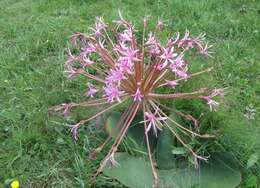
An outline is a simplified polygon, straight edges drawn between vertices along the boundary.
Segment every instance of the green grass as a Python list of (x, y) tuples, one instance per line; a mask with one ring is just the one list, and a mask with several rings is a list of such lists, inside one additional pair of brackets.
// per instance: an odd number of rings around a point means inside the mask
[[(160, 16), (168, 23), (167, 32), (178, 31), (184, 31), (187, 27), (193, 35), (206, 31), (208, 39), (214, 44), (215, 55), (209, 63), (215, 66), (213, 78), (208, 81), (215, 86), (229, 87), (225, 102), (218, 112), (205, 114), (205, 122), (211, 122), (212, 126), (218, 127), (221, 133), (217, 143), (226, 150), (234, 153), (240, 163), (243, 174), (243, 183), (240, 187), (246, 187), (249, 178), (255, 175), (259, 175), (259, 169), (256, 165), (249, 169), (246, 168), (246, 164), (251, 154), (256, 153), (260, 154), (260, 96), (260, 2), (256, 0), (206, 0), (202, 1), (176, 0), (138, 0), (134, 1), (124, 0), (36, 0), (0, 0), (0, 6), (0, 165), (0, 187), (7, 179), (18, 178), (22, 183), (23, 187), (89, 187), (91, 174), (98, 165), (98, 161), (94, 162), (88, 160), (88, 154), (100, 141), (89, 129), (81, 130), (80, 141), (75, 144), (70, 136), (69, 129), (64, 126), (66, 122), (62, 118), (50, 116), (47, 107), (64, 102), (83, 100), (82, 93), (85, 87), (85, 82), (81, 80), (67, 81), (63, 74), (63, 66), (66, 56), (65, 50), (68, 46), (70, 35), (75, 32), (85, 32), (96, 16), (103, 15), (106, 20), (111, 21), (117, 17), (117, 10), (120, 9), (126, 17), (138, 25), (143, 15), (150, 15), (153, 22)], [(100, 176), (96, 183), (96, 187), (121, 187), (116, 181)], [(255, 120), (249, 120), (244, 115), (246, 106), (252, 104), (256, 111)], [(78, 120), (85, 114), (84, 110), (76, 113), (74, 120)]]

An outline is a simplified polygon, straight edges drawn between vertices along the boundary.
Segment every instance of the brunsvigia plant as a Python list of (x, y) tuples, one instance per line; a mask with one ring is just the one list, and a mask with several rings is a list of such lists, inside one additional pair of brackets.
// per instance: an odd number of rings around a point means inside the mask
[[(196, 37), (191, 37), (187, 30), (183, 35), (176, 33), (171, 37), (163, 45), (159, 39), (160, 34), (163, 28), (163, 24), (160, 19), (153, 31), (147, 31), (147, 19), (143, 19), (143, 28), (138, 32), (131, 23), (123, 18), (120, 13), (120, 19), (113, 22), (113, 27), (104, 22), (103, 18), (98, 17), (94, 26), (90, 28), (91, 33), (87, 35), (82, 33), (77, 33), (72, 36), (72, 43), (74, 47), (74, 54), (68, 49), (68, 59), (65, 64), (65, 72), (70, 80), (77, 76), (82, 76), (86, 77), (89, 83), (87, 83), (88, 90), (85, 94), (88, 100), (81, 103), (71, 103), (58, 105), (50, 108), (55, 111), (63, 111), (64, 115), (67, 115), (70, 109), (77, 107), (98, 107), (103, 106), (104, 108), (94, 115), (71, 126), (71, 133), (76, 141), (78, 138), (77, 130), (89, 121), (94, 119), (106, 112), (113, 110), (120, 105), (124, 104), (128, 104), (117, 123), (116, 128), (120, 129), (115, 139), (109, 136), (105, 142), (95, 150), (93, 154), (97, 155), (109, 141), (113, 140), (113, 145), (101, 163), (95, 175), (98, 175), (104, 168), (107, 163), (111, 165), (117, 165), (114, 156), (132, 121), (138, 113), (142, 113), (143, 119), (140, 123), (140, 126), (144, 126), (144, 135), (155, 184), (158, 180), (149, 142), (148, 132), (152, 131), (156, 137), (159, 131), (164, 127), (169, 129), (179, 142), (193, 156), (196, 163), (200, 160), (207, 160), (207, 158), (199, 155), (184, 141), (178, 132), (184, 133), (193, 137), (200, 137), (208, 138), (212, 136), (205, 134), (201, 135), (197, 129), (188, 127), (180, 124), (167, 115), (168, 106), (159, 102), (165, 99), (169, 100), (186, 99), (196, 99), (204, 101), (209, 105), (210, 110), (213, 110), (220, 104), (213, 99), (223, 94), (223, 89), (198, 88), (197, 90), (187, 93), (181, 93), (175, 92), (175, 88), (183, 82), (187, 82), (191, 78), (213, 70), (209, 68), (193, 73), (189, 72), (189, 63), (187, 57), (197, 55), (201, 55), (206, 58), (211, 57), (209, 50), (212, 46), (205, 42), (205, 34), (201, 34)], [(190, 115), (180, 113), (178, 114), (193, 122), (196, 128), (198, 121)], [(167, 88), (168, 93), (163, 92), (163, 87)]]

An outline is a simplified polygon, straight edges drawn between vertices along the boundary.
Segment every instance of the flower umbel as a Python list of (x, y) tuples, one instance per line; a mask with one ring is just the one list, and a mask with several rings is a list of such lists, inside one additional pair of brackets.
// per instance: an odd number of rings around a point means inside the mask
[[(222, 89), (199, 88), (197, 90), (187, 93), (182, 93), (176, 92), (175, 88), (180, 85), (183, 81), (187, 81), (191, 78), (213, 70), (209, 68), (194, 73), (190, 72), (189, 67), (190, 54), (198, 55), (199, 54), (203, 57), (211, 57), (209, 50), (212, 46), (205, 42), (205, 33), (193, 38), (187, 30), (183, 36), (178, 32), (164, 44), (160, 43), (159, 34), (163, 28), (163, 21), (159, 20), (154, 32), (147, 31), (148, 20), (145, 17), (140, 41), (136, 36), (137, 32), (132, 24), (124, 19), (120, 13), (120, 19), (113, 22), (115, 26), (105, 23), (104, 18), (98, 17), (94, 26), (90, 28), (91, 32), (89, 35), (81, 33), (76, 33), (72, 38), (72, 43), (78, 47), (78, 53), (73, 54), (69, 50), (68, 60), (65, 64), (65, 71), (70, 79), (80, 76), (86, 77), (92, 83), (88, 85), (88, 90), (85, 95), (89, 97), (88, 101), (80, 103), (71, 103), (58, 105), (50, 109), (56, 111), (63, 110), (66, 115), (69, 109), (77, 107), (104, 107), (100, 111), (87, 119), (81, 121), (70, 127), (74, 139), (78, 140), (78, 129), (89, 121), (103, 114), (128, 101), (128, 106), (118, 122), (118, 127), (121, 127), (120, 132), (116, 138), (109, 152), (101, 163), (96, 175), (102, 171), (107, 162), (114, 166), (119, 166), (114, 159), (114, 155), (118, 147), (137, 113), (143, 113), (144, 118), (142, 122), (145, 126), (145, 130), (144, 134), (148, 140), (147, 133), (152, 129), (155, 136), (163, 128), (168, 128), (181, 144), (188, 149), (195, 159), (195, 163), (198, 159), (206, 160), (194, 152), (192, 147), (186, 143), (178, 134), (177, 129), (191, 137), (209, 137), (209, 135), (201, 135), (197, 130), (198, 126), (198, 122), (193, 116), (180, 113), (178, 114), (193, 122), (196, 129), (185, 127), (176, 122), (168, 116), (168, 112), (162, 110), (170, 108), (160, 103), (163, 100), (196, 99), (204, 101), (209, 105), (210, 110), (214, 110), (220, 104), (213, 99), (217, 96), (222, 96)], [(111, 141), (111, 135), (107, 140), (100, 146), (95, 154), (98, 154), (107, 143)], [(154, 178), (157, 179), (157, 175), (154, 169), (152, 158), (149, 157), (152, 166)], [(169, 88), (164, 92), (157, 88)], [(169, 124), (170, 121), (175, 127), (174, 130)], [(96, 96), (102, 96), (96, 100)], [(151, 156), (149, 149), (149, 156)]]

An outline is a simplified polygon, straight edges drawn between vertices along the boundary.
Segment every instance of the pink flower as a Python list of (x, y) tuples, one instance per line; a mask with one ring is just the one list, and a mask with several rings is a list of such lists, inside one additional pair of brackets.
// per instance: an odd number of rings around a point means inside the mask
[(193, 39), (194, 44), (195, 44), (201, 49), (203, 49), (203, 45), (205, 38), (206, 34), (205, 33), (201, 33), (199, 36)]
[(152, 128), (155, 135), (157, 136), (157, 129), (161, 130), (162, 129), (158, 126), (157, 126), (156, 122), (159, 121), (164, 121), (168, 118), (166, 117), (156, 117), (154, 114), (146, 112), (144, 114), (147, 120), (145, 120), (149, 122), (146, 132), (150, 132), (148, 131)]
[(183, 58), (183, 55), (179, 55), (173, 62), (173, 64), (177, 67), (181, 68), (185, 66)]
[(96, 50), (95, 46), (91, 43), (89, 43), (87, 47), (86, 47), (81, 50), (85, 53), (83, 54), (89, 55), (91, 53), (96, 52)]
[(74, 125), (69, 125), (70, 128), (71, 126), (71, 131), (73, 139), (76, 141), (78, 140), (78, 129), (81, 125), (81, 122), (78, 123)]
[(177, 31), (175, 39), (171, 41), (169, 45), (174, 45), (175, 44), (179, 41), (180, 33), (178, 32)]
[(116, 64), (119, 69), (123, 72), (129, 74), (133, 74), (133, 63), (131, 61), (130, 62), (128, 58), (124, 57), (120, 57), (118, 60), (117, 64)]
[(117, 87), (108, 85), (109, 86), (104, 87), (104, 91), (106, 96), (107, 96), (107, 100), (111, 103), (115, 101), (113, 100), (118, 100), (116, 101), (121, 102), (120, 98), (119, 98), (121, 94), (125, 93), (124, 92), (119, 90)]
[[(182, 47), (189, 42), (190, 42), (189, 31), (186, 31), (184, 36), (178, 43), (178, 47)], [(192, 43), (188, 44), (191, 45), (191, 44)]]
[(219, 105), (219, 103), (213, 100), (212, 100), (211, 96), (202, 96), (201, 98), (207, 101), (208, 106), (209, 104), (210, 110), (211, 111), (213, 111), (214, 109), (214, 112)]
[(149, 54), (152, 56), (156, 56), (160, 54), (161, 52), (161, 51), (158, 45), (153, 45), (155, 46), (150, 46), (149, 50)]
[(224, 96), (224, 89), (214, 89), (212, 93), (210, 93), (212, 94), (208, 96), (204, 96), (200, 97), (200, 98), (205, 100), (209, 106), (210, 107), (210, 111), (214, 110), (214, 112), (219, 105), (219, 103), (212, 99), (213, 97), (220, 96), (223, 98)]
[(166, 66), (167, 68), (168, 62), (166, 61), (163, 63), (158, 65), (157, 70), (158, 70), (162, 71)]
[(124, 32), (120, 34), (119, 33), (119, 38), (123, 43), (127, 42), (131, 42), (132, 40), (132, 36), (133, 34), (131, 30), (130, 29), (126, 29), (125, 31), (124, 29)]
[(131, 95), (134, 97), (134, 101), (136, 101), (141, 102), (143, 97), (143, 95), (141, 93), (139, 88), (138, 87), (134, 95)]
[(67, 69), (71, 69), (72, 67), (72, 65), (74, 62), (75, 61), (78, 59), (77, 57), (73, 56), (69, 48), (68, 51), (68, 59), (65, 63), (65, 68)]
[(175, 88), (178, 84), (178, 82), (174, 80), (165, 80), (167, 84), (173, 88)]
[(102, 29), (103, 31), (107, 26), (104, 22), (103, 18), (101, 17), (96, 17), (95, 28), (90, 27), (90, 29), (94, 32), (94, 36), (97, 37), (99, 37), (103, 35), (102, 33)]
[(63, 114), (63, 115), (65, 118), (69, 116), (71, 107), (72, 107), (72, 104), (68, 103), (70, 104), (65, 103), (63, 104), (62, 105), (64, 109)]
[(163, 54), (159, 57), (164, 60), (165, 60), (165, 63), (172, 62), (173, 62), (174, 59), (177, 55), (177, 53), (174, 53), (174, 48), (172, 47), (166, 47), (168, 48), (163, 48)]
[(141, 61), (136, 57), (137, 55), (138, 50), (135, 50), (130, 47), (126, 46), (124, 43), (120, 42), (119, 44), (115, 46), (114, 50), (118, 51), (121, 55), (122, 56), (118, 58), (121, 59), (119, 58), (124, 58), (128, 59), (128, 61), (132, 62), (137, 61)]
[(93, 64), (95, 64), (95, 62), (91, 60), (90, 59), (88, 56), (84, 56), (82, 57), (83, 63), (81, 64), (83, 68), (87, 67)]
[(225, 94), (224, 89), (220, 88), (222, 89), (214, 89), (211, 95), (210, 96), (212, 97), (219, 96), (223, 98)]
[(169, 66), (169, 67), (171, 70), (173, 72), (179, 77), (183, 79), (186, 79), (190, 76), (187, 74), (187, 70), (188, 68), (183, 59), (183, 55), (179, 55), (176, 59), (174, 59)]
[(114, 50), (120, 53), (121, 54), (128, 49), (128, 46), (124, 43), (120, 41), (119, 42), (116, 46), (115, 44)]
[(148, 40), (145, 43), (145, 45), (149, 46), (148, 47), (149, 53), (151, 56), (155, 56), (160, 54), (161, 52), (160, 48), (159, 47), (160, 44), (159, 44), (157, 40), (152, 33), (151, 31), (148, 36)]
[(170, 63), (170, 68), (172, 71), (173, 72), (177, 75), (175, 76), (181, 77), (179, 78), (187, 80), (185, 79), (189, 78), (189, 75), (187, 73), (187, 69), (186, 67), (182, 68), (184, 67), (178, 67), (176, 64), (172, 63), (171, 65)]
[(120, 86), (121, 81), (125, 79), (126, 77), (124, 76), (124, 72), (122, 70), (118, 69), (111, 69), (109, 74), (106, 78), (106, 83), (110, 85), (114, 83), (119, 84)]
[(76, 77), (79, 73), (78, 73), (77, 69), (75, 69), (71, 67), (68, 68), (68, 69), (64, 71), (67, 75), (68, 80), (69, 79), (72, 79)]
[(145, 44), (146, 45), (156, 45), (157, 41), (153, 34), (152, 33), (151, 31), (148, 35), (148, 39)]
[(88, 86), (89, 90), (84, 94), (88, 97), (89, 97), (93, 98), (95, 94), (100, 90), (96, 88), (91, 84), (89, 82)]
[(164, 27), (163, 21), (160, 19), (159, 18), (157, 22), (156, 29), (158, 29), (160, 31), (164, 30), (163, 29), (163, 25)]
[(177, 76), (181, 78), (187, 80), (185, 79), (189, 78), (189, 76), (185, 70), (183, 70), (177, 69), (175, 72)]
[(138, 61), (140, 60), (136, 57), (138, 50), (133, 50), (132, 48), (128, 48), (124, 51), (121, 51), (122, 55), (130, 61), (131, 62)]
[(209, 51), (210, 47), (211, 49), (213, 45), (209, 45), (207, 43), (202, 49), (201, 47), (200, 52), (204, 57), (209, 58), (207, 57), (212, 57), (211, 54), (212, 52)]

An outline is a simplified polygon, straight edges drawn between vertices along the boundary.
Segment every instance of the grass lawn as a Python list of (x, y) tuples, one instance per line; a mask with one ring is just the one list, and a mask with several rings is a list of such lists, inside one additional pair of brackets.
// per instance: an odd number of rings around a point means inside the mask
[[(96, 16), (103, 16), (108, 22), (116, 18), (118, 9), (122, 11), (125, 17), (138, 24), (144, 15), (151, 15), (151, 20), (155, 21), (158, 17), (162, 17), (168, 25), (166, 29), (168, 33), (175, 31), (183, 31), (187, 28), (195, 35), (205, 31), (209, 40), (214, 46), (214, 58), (208, 62), (215, 67), (211, 79), (207, 80), (214, 86), (228, 87), (228, 92), (223, 105), (217, 112), (205, 114), (204, 118), (209, 119), (213, 126), (218, 127), (221, 135), (216, 142), (221, 147), (235, 155), (243, 173), (243, 180), (241, 187), (250, 187), (250, 180), (260, 178), (260, 162), (247, 169), (248, 160), (252, 154), (260, 155), (260, 12), (260, 0), (205, 0), (201, 1), (189, 0), (81, 0), (0, 0), (0, 7), (0, 167), (0, 187), (9, 179), (18, 178), (24, 187), (89, 187), (90, 177), (99, 162), (88, 161), (88, 154), (101, 141), (93, 135), (93, 130), (81, 130), (79, 142), (75, 143), (70, 136), (69, 128), (65, 126), (67, 122), (61, 117), (48, 115), (48, 107), (64, 102), (84, 100), (83, 93), (86, 86), (85, 80), (81, 79), (69, 81), (64, 77), (63, 68), (70, 36), (75, 32), (85, 32)], [(119, 183), (104, 176), (97, 178), (96, 187), (122, 187)], [(72, 121), (76, 121), (83, 117), (86, 112), (81, 110), (75, 113)], [(250, 113), (251, 109), (255, 110), (255, 115)], [(252, 115), (253, 119), (246, 117)]]

